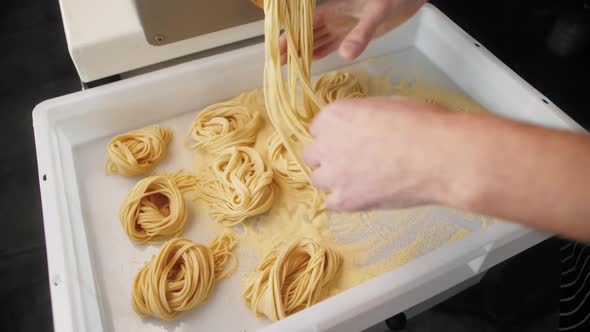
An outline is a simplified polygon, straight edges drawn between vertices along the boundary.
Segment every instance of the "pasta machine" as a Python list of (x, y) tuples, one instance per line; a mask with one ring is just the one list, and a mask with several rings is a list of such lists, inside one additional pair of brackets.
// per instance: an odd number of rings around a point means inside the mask
[(221, 51), (217, 48), (240, 42), (247, 43), (251, 38), (263, 35), (263, 11), (249, 0), (233, 0), (197, 1), (175, 0), (162, 1), (156, 0), (106, 0), (98, 2), (87, 0), (59, 0), (70, 54), (82, 82), (89, 83), (103, 79), (125, 77), (182, 61), (187, 61), (187, 56), (192, 59), (198, 54), (208, 50)]

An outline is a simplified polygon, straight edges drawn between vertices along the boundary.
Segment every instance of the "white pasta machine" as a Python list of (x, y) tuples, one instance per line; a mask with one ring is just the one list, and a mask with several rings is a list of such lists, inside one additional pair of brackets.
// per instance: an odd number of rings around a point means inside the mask
[(263, 35), (263, 12), (248, 0), (217, 0), (213, 1), (199, 0), (195, 1), (175, 0), (106, 0), (98, 2), (87, 0), (60, 0), (64, 26), (70, 53), (82, 82), (88, 83), (117, 75), (131, 75), (138, 71), (153, 70), (149, 67), (180, 58)]

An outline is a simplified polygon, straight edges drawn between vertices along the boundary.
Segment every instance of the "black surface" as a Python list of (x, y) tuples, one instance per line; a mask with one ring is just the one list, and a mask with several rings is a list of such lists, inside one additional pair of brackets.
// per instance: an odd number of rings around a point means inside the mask
[(0, 202), (0, 331), (51, 331), (52, 324), (44, 238), (31, 115), (33, 108), (38, 102), (79, 89), (79, 81), (69, 58), (62, 29), (57, 1), (17, 0), (3, 0), (0, 15), (0, 139), (2, 146), (0, 166), (1, 197)]
[[(68, 55), (56, 0), (4, 0), (0, 12), (0, 123), (0, 141), (4, 144), (1, 155), (0, 177), (2, 186), (0, 204), (1, 219), (0, 244), (0, 331), (51, 331), (51, 314), (43, 231), (32, 126), (31, 112), (35, 104), (46, 99), (79, 90), (80, 84)], [(450, 0), (434, 2), (454, 20), (512, 68), (585, 127), (590, 127), (590, 117), (587, 99), (590, 65), (588, 49), (570, 57), (557, 56), (546, 47), (546, 39), (557, 17), (580, 1), (485, 1)], [(490, 272), (481, 285), (459, 295), (450, 301), (409, 321), (407, 331), (555, 331), (558, 283), (554, 277), (560, 272), (553, 241), (549, 242), (513, 259)]]
[(587, 47), (579, 53), (565, 57), (556, 55), (546, 46), (547, 40), (557, 20), (572, 11), (579, 12), (583, 11), (583, 1), (578, 0), (560, 1), (547, 0), (529, 1), (498, 0), (489, 2), (462, 0), (440, 0), (432, 2), (500, 59), (553, 102), (586, 128), (590, 128), (590, 112), (587, 98), (590, 69), (590, 49)]

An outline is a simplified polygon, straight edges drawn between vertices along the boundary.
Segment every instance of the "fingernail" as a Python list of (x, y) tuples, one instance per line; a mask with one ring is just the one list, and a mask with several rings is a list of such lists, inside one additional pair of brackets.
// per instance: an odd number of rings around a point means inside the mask
[(358, 42), (349, 41), (342, 45), (340, 49), (340, 55), (349, 60), (351, 60), (355, 58), (359, 52), (361, 46)]

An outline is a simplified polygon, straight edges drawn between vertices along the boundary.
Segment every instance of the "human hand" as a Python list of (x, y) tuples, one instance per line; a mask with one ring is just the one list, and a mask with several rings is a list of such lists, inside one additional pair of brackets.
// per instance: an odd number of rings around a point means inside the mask
[(314, 170), (311, 177), (312, 184), (319, 189), (329, 192), (326, 203), (329, 209), (348, 211), (381, 208), (400, 208), (430, 203), (437, 203), (440, 195), (444, 194), (445, 178), (442, 164), (454, 154), (449, 138), (452, 134), (450, 124), (454, 115), (433, 105), (403, 97), (376, 97), (378, 98), (354, 99), (337, 101), (329, 105), (317, 115), (310, 128), (314, 141), (303, 148), (303, 160)]
[(537, 126), (489, 114), (457, 113), (443, 111), (436, 106), (401, 97), (381, 97), (376, 98), (341, 100), (330, 104), (315, 117), (310, 129), (315, 140), (303, 148), (303, 159), (314, 170), (311, 177), (312, 185), (329, 193), (326, 201), (328, 208), (343, 211), (370, 209), (402, 208), (426, 204), (436, 204), (517, 222), (552, 233), (585, 241), (590, 241), (590, 212), (587, 201), (590, 193), (590, 179), (587, 175), (590, 164), (590, 136), (585, 132), (574, 132)]
[[(364, 51), (371, 40), (382, 35), (403, 23), (417, 12), (427, 0), (330, 0), (316, 9), (314, 17), (314, 58), (318, 59), (326, 56), (338, 49), (341, 56), (346, 59), (351, 60), (355, 59)], [(287, 61), (287, 41), (283, 34), (280, 41), (282, 58), (282, 64)]]

